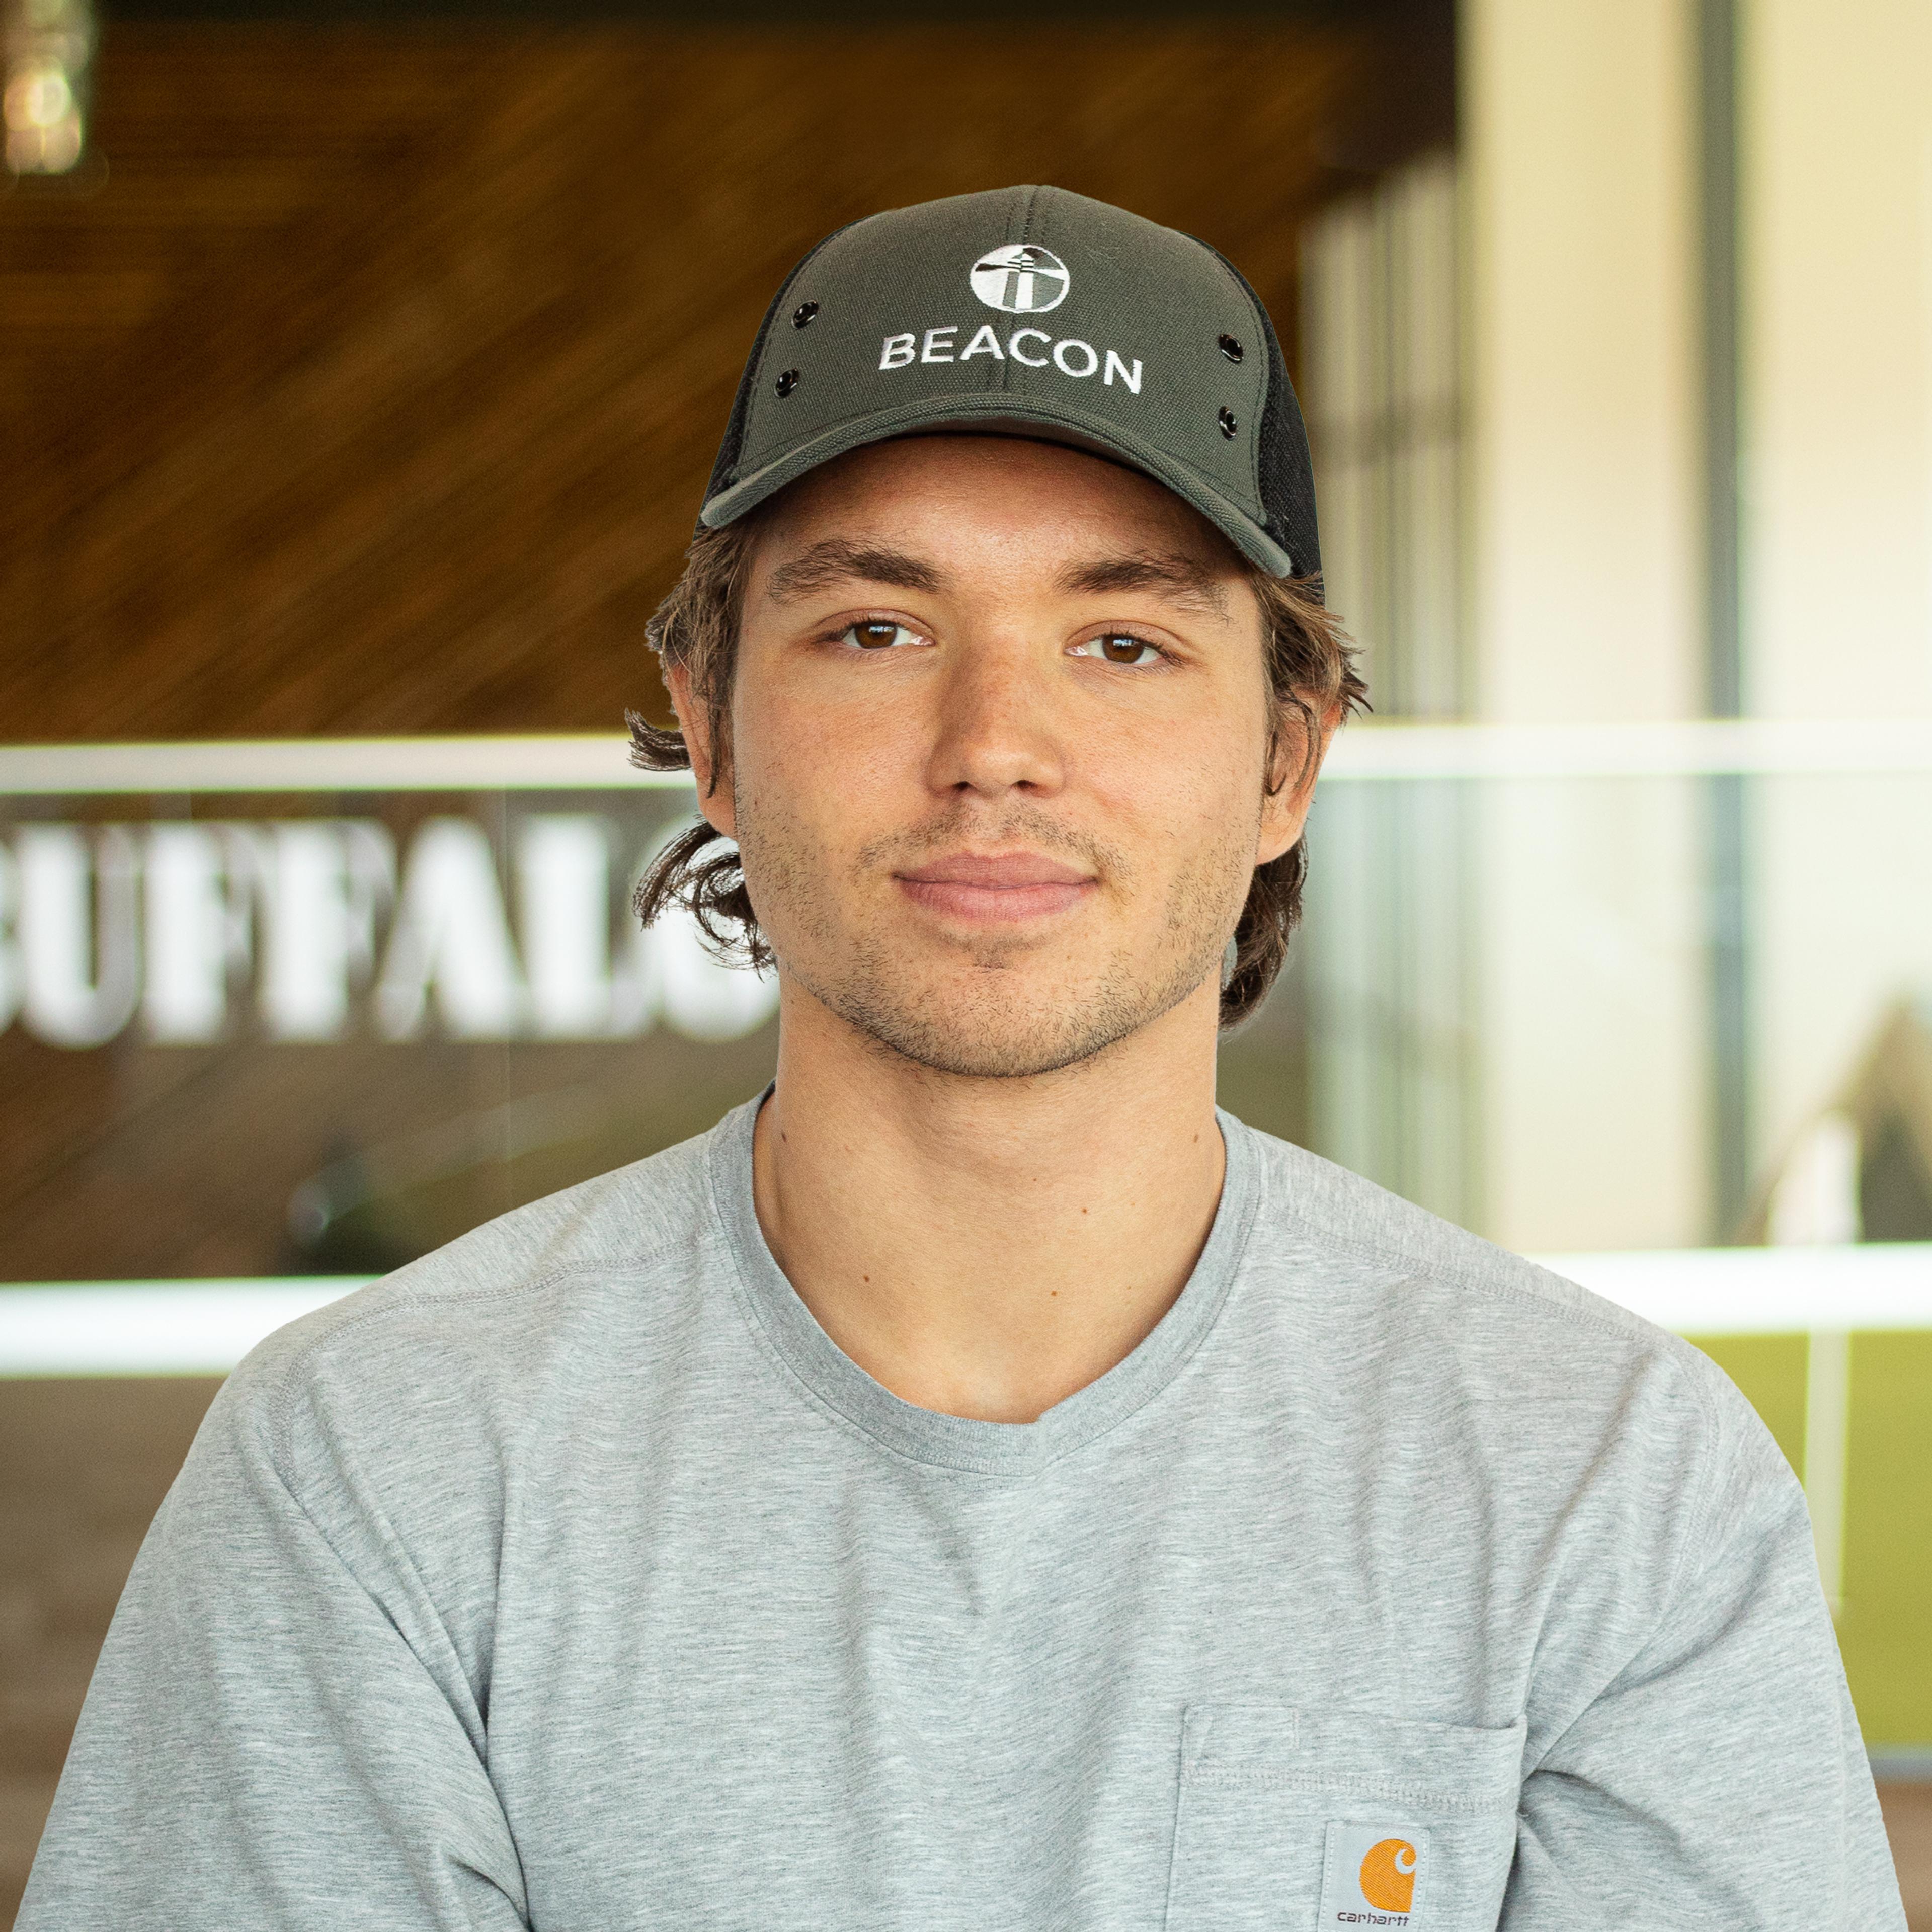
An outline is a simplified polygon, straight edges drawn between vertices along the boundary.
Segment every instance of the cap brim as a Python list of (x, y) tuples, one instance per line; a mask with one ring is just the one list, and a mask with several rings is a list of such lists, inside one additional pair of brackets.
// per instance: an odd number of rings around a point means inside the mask
[(916, 402), (852, 418), (796, 447), (706, 501), (700, 519), (706, 527), (723, 528), (809, 471), (854, 448), (925, 429), (970, 428), (1053, 442), (1120, 461), (1167, 487), (1212, 524), (1250, 560), (1271, 576), (1284, 579), (1294, 574), (1292, 560), (1266, 531), (1190, 466), (1136, 441), (1112, 424), (1072, 409), (1011, 396), (983, 395)]

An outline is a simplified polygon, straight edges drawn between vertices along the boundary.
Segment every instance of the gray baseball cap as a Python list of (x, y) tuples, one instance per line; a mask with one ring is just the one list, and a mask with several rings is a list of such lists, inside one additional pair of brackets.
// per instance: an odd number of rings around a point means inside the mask
[(1239, 272), (1208, 244), (1112, 206), (1053, 187), (1023, 186), (933, 201), (862, 219), (820, 242), (787, 279), (766, 316), (747, 364), (700, 514), (704, 526), (722, 528), (812, 468), (860, 446), (918, 431), (952, 428), (1012, 434), (1083, 448), (1142, 471), (1179, 494), (1262, 569), (1276, 577), (1312, 578), (1320, 568), (1313, 483), (1305, 428), (1267, 310)]

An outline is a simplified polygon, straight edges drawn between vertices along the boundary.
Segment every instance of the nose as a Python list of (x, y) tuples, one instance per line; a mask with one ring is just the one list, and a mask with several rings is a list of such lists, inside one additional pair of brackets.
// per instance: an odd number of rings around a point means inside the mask
[(1017, 790), (1038, 796), (1056, 791), (1065, 780), (1064, 750), (1054, 712), (1051, 676), (1037, 646), (1021, 636), (979, 637), (956, 646), (941, 680), (928, 780), (935, 790), (995, 796)]

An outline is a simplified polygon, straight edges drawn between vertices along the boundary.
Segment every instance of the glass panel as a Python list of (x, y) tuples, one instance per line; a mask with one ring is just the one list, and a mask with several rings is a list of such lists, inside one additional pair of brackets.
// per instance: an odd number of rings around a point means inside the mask
[[(0, 812), (0, 1076), (5, 1084), (0, 1279), (79, 1281), (366, 1272), (394, 1264), (512, 1205), (697, 1132), (771, 1076), (776, 985), (715, 962), (682, 914), (644, 934), (627, 908), (644, 863), (693, 811), (688, 786), (13, 799)], [(1754, 775), (1744, 786), (1749, 1200), (1726, 1223), (1712, 1178), (1719, 1160), (1710, 776), (1679, 774), (1378, 778), (1345, 760), (1317, 801), (1306, 912), (1292, 967), (1260, 1013), (1222, 1046), (1223, 1100), (1254, 1124), (1293, 1137), (1506, 1245), (1534, 1253), (1693, 1248), (1722, 1240), (1932, 1240), (1932, 778), (1915, 772)]]
[(638, 874), (661, 841), (692, 820), (692, 794), (680, 789), (222, 799), (212, 802), (53, 800), (18, 808), (0, 848), (0, 885), (13, 909), (6, 973), (14, 1023), (0, 1039), (0, 1078), (10, 1094), (0, 1276), (46, 1281), (380, 1273), (506, 1209), (698, 1132), (771, 1077), (776, 983), (716, 964), (682, 915), (644, 932), (626, 908)]
[[(1574, 736), (1366, 730), (1346, 740), (1311, 821), (1312, 882), (1292, 965), (1259, 1012), (1222, 1046), (1220, 1092), (1232, 1111), (1695, 1333), (1738, 1381), (1810, 1488), (1823, 1566), (1869, 1741), (1880, 1748), (1932, 1741), (1932, 764), (1898, 740), (1876, 770), (1844, 731), (1813, 764), (1577, 757)], [(82, 1283), (285, 1282), (248, 1306), (159, 1298), (145, 1331), (130, 1301), (88, 1305), (155, 1368), (218, 1367), (297, 1301), (402, 1263), (496, 1214), (697, 1133), (772, 1076), (776, 984), (716, 964), (683, 916), (641, 934), (628, 904), (640, 871), (694, 808), (688, 787), (562, 779), (467, 789), (16, 795), (0, 818), (0, 1282)], [(1808, 1245), (1795, 1271), (1711, 1276), (1696, 1251), (1726, 1243)], [(41, 1301), (53, 1369), (86, 1366), (69, 1304)], [(1742, 801), (1743, 876), (1723, 876), (1724, 797)], [(388, 753), (476, 771), (495, 753), (448, 746)], [(1742, 1066), (1726, 1061), (1721, 1014), (1742, 1015)], [(1726, 954), (1724, 908), (1743, 905), (1742, 958)], [(28, 1364), (20, 1321), (0, 1337), (10, 1374)], [(1720, 1184), (1728, 1167), (1748, 1178), (1738, 1202)], [(1847, 1274), (1846, 1254), (1898, 1264)]]

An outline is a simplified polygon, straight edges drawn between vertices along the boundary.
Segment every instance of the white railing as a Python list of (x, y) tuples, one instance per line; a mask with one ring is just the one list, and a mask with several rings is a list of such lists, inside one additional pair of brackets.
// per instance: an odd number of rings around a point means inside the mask
[[(1540, 1256), (1543, 1264), (1668, 1329), (1690, 1335), (1932, 1330), (1932, 1244), (1874, 1244), (1832, 1248), (1754, 1248)], [(367, 1283), (365, 1276), (189, 1282), (0, 1285), (0, 1377), (224, 1373), (273, 1330)]]
[[(0, 746), (0, 796), (650, 789), (686, 786), (685, 774), (640, 772), (629, 765), (622, 736), (598, 734)], [(1575, 724), (1355, 724), (1339, 735), (1324, 772), (1328, 780), (1682, 777), (1722, 775), (1851, 776), (1932, 772), (1932, 719), (1826, 721), (1703, 720)]]
[(0, 1378), (223, 1375), (232, 1369), (251, 1348), (277, 1329), (368, 1284), (374, 1277), (308, 1277), (284, 1279), (0, 1285)]

